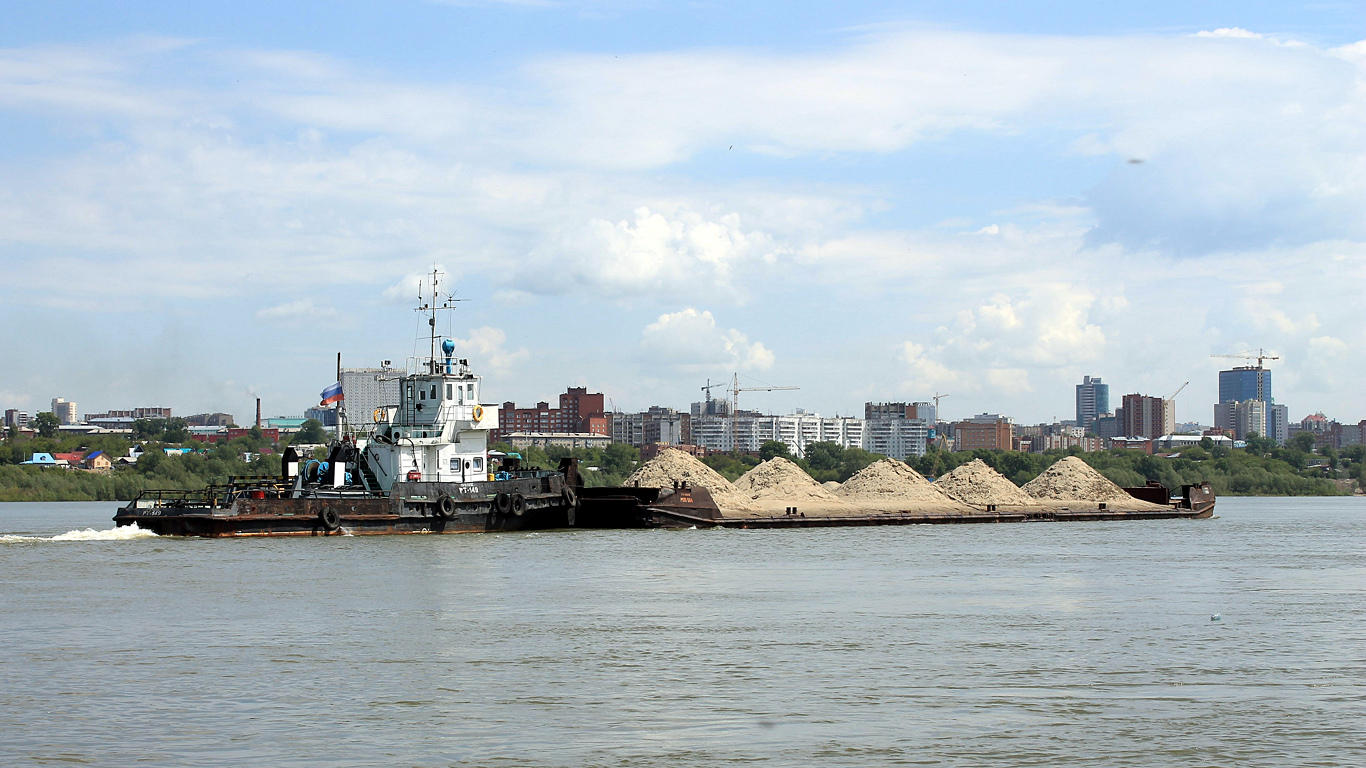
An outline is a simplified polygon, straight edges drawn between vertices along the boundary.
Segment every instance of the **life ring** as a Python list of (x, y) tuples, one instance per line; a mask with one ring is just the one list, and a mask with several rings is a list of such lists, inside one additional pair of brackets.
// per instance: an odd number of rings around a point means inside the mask
[(495, 497), (493, 503), (493, 507), (495, 511), (502, 514), (506, 514), (511, 510), (512, 502), (511, 497), (506, 492), (500, 492)]
[(436, 509), (438, 516), (444, 519), (448, 519), (454, 517), (456, 512), (456, 502), (451, 496), (442, 494), (437, 502)]
[(383, 419), (384, 413), (383, 409), (376, 408), (373, 413), (373, 418), (376, 423), (380, 422)]
[(572, 509), (577, 506), (577, 496), (573, 487), (565, 486), (562, 492), (562, 497), (564, 505), (568, 508)]
[(520, 494), (513, 494), (511, 500), (511, 513), (518, 516), (524, 515), (527, 510), (527, 504), (525, 498)]
[(484, 413), (483, 409), (481, 405), (475, 405), (472, 411), (473, 419), (476, 421), (481, 421)]
[(334, 531), (339, 529), (341, 525), (340, 517), (338, 513), (330, 507), (323, 507), (318, 514), (318, 518), (323, 528), (329, 531)]

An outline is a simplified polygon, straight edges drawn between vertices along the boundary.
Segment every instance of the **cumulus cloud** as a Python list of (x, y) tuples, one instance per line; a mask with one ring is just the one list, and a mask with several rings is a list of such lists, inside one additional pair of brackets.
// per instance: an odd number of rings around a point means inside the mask
[(507, 335), (502, 329), (486, 326), (471, 329), (466, 336), (451, 339), (455, 344), (456, 356), (469, 359), (472, 367), (476, 370), (491, 370), (495, 373), (505, 374), (513, 368), (529, 359), (531, 353), (524, 346), (511, 351), (506, 347)]
[(614, 221), (595, 219), (561, 234), (551, 242), (538, 247), (520, 273), (519, 282), (544, 292), (559, 293), (573, 286), (583, 286), (595, 295), (624, 296), (639, 294), (687, 293), (701, 296), (736, 295), (742, 290), (734, 281), (736, 271), (745, 264), (774, 258), (778, 252), (767, 234), (743, 228), (739, 214), (730, 213), (709, 217), (685, 207), (665, 212), (639, 206), (630, 219)]
[(1104, 358), (1106, 339), (1103, 329), (1088, 318), (1096, 296), (1071, 285), (1048, 285), (1029, 290), (1021, 299), (998, 293), (976, 308), (959, 311), (950, 324), (937, 329), (932, 347), (913, 341), (902, 342), (901, 353), (907, 369), (906, 388), (921, 391), (951, 386), (966, 390), (1029, 391), (1029, 371), (1067, 368), (1099, 361)]
[(639, 346), (645, 360), (652, 364), (674, 369), (691, 371), (736, 369), (743, 370), (765, 370), (773, 366), (776, 356), (759, 341), (751, 342), (745, 334), (735, 329), (720, 328), (711, 312), (688, 308), (677, 312), (662, 315), (644, 329)]

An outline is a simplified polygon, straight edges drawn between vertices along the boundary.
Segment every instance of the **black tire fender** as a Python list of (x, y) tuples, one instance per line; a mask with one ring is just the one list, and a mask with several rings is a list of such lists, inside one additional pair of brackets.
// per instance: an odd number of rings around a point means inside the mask
[(527, 504), (525, 498), (520, 494), (513, 494), (511, 498), (511, 511), (514, 515), (521, 516), (527, 511)]
[(442, 494), (438, 500), (436, 507), (436, 511), (438, 516), (443, 519), (449, 519), (455, 516), (457, 506), (455, 500), (450, 496), (446, 494)]
[(512, 503), (511, 497), (506, 492), (500, 492), (495, 497), (493, 503), (494, 511), (502, 514), (506, 514), (511, 511)]
[(333, 531), (338, 530), (341, 526), (341, 522), (339, 514), (331, 506), (325, 506), (318, 512), (318, 519), (323, 528), (329, 531)]

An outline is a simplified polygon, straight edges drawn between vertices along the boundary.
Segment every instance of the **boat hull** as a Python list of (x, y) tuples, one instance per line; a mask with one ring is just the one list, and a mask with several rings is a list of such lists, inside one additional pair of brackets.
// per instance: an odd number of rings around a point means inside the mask
[[(576, 503), (572, 493), (566, 494), (563, 476), (553, 475), (544, 477), (468, 483), (398, 483), (387, 498), (362, 495), (319, 495), (301, 498), (257, 498), (237, 496), (220, 504), (207, 499), (200, 503), (156, 499), (153, 504), (137, 500), (118, 510), (113, 522), (120, 526), (134, 525), (161, 535), (211, 537), (376, 535), (381, 534), (435, 534), (535, 530), (566, 527), (572, 524)], [(499, 496), (506, 496), (506, 508), (500, 508)], [(444, 510), (442, 500), (450, 500)]]

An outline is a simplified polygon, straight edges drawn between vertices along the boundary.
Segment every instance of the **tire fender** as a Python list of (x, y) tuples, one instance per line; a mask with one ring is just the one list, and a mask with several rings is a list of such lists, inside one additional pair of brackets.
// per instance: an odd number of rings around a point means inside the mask
[(337, 531), (341, 526), (340, 515), (331, 506), (325, 506), (318, 512), (318, 519), (323, 528), (329, 531)]

